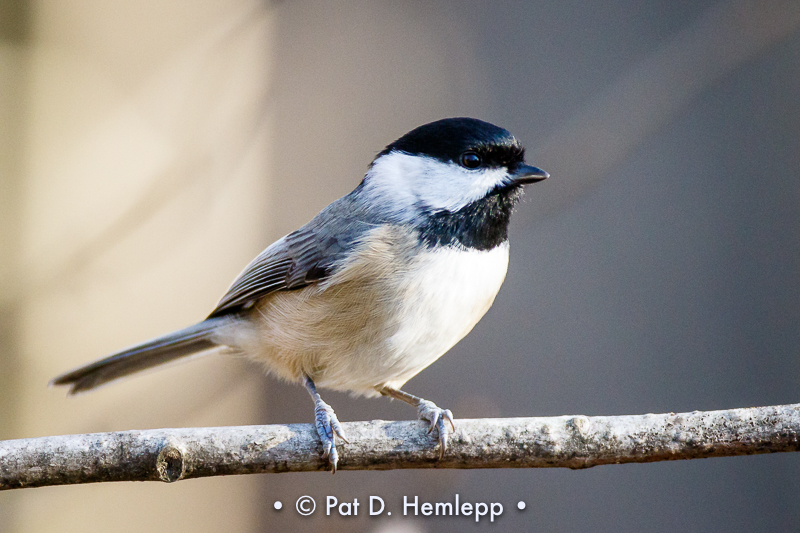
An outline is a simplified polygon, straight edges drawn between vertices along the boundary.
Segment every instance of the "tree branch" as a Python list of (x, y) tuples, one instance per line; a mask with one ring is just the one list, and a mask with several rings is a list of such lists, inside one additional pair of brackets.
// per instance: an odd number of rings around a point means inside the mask
[[(541, 418), (460, 419), (444, 459), (438, 460), (435, 437), (426, 432), (427, 424), (420, 421), (380, 421), (343, 423), (351, 444), (341, 444), (339, 470), (380, 470), (406, 468), (504, 468), (549, 467), (585, 468), (600, 465), (800, 451), (800, 404), (704, 412), (611, 416), (568, 416)], [(0, 489), (112, 481), (176, 480), (221, 475), (327, 470), (314, 426), (310, 424), (147, 430), (34, 438), (0, 442)]]

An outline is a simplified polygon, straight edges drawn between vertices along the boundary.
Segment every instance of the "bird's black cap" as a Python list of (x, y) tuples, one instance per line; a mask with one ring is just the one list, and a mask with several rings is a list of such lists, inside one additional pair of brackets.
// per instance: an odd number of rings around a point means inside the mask
[(517, 140), (509, 131), (484, 121), (472, 118), (460, 117), (439, 120), (418, 127), (398, 139), (386, 147), (377, 157), (395, 151), (399, 151), (412, 155), (433, 157), (445, 162), (458, 162), (461, 155), (468, 151), (472, 151), (480, 155), (486, 166), (514, 166), (524, 161), (524, 149)]

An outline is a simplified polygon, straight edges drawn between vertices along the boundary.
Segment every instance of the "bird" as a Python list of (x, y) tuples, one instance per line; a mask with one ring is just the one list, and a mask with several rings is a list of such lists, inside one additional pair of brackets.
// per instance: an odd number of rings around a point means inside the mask
[(303, 384), (314, 402), (314, 423), (321, 443), (323, 463), (335, 474), (339, 459), (338, 440), (349, 442), (333, 408), (322, 399), (318, 387), (369, 397), (383, 396), (409, 403), (437, 434), (440, 460), (456, 425), (451, 411), (401, 389), (405, 383), (434, 362), (468, 334), (493, 304), (507, 271), (509, 258), (508, 223), (525, 185), (548, 179), (549, 173), (525, 163), (525, 149), (508, 130), (472, 117), (445, 118), (417, 127), (388, 145), (376, 155), (356, 189), (330, 204), (305, 225), (274, 242), (246, 266), (204, 321), (121, 351), (54, 378), (50, 385), (69, 386), (68, 394), (80, 393), (143, 370), (202, 352), (221, 350), (246, 356), (280, 379)]

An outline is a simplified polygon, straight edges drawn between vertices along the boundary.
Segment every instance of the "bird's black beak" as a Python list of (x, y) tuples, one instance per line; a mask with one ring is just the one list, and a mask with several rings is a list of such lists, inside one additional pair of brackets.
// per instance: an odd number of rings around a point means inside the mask
[(515, 184), (526, 184), (541, 181), (549, 177), (549, 174), (545, 171), (536, 167), (522, 164), (518, 166), (510, 176)]

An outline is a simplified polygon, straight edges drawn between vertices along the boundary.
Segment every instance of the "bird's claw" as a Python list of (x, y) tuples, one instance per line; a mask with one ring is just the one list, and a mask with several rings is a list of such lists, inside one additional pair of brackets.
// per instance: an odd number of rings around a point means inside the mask
[(338, 453), (335, 440), (338, 436), (343, 442), (349, 443), (344, 434), (344, 432), (332, 408), (326, 403), (320, 399), (316, 401), (315, 410), (315, 426), (323, 447), (323, 453), (322, 458), (327, 460), (331, 467), (331, 472), (335, 473), (337, 469), (338, 459)]
[[(419, 404), (418, 408), (419, 418), (430, 422), (428, 433), (430, 433), (437, 428), (439, 438), (440, 448), (439, 458), (442, 459), (446, 451), (450, 433), (455, 431), (454, 421), (452, 413), (449, 409), (441, 409), (432, 402), (427, 400), (422, 400)], [(449, 422), (450, 429), (446, 426)]]

